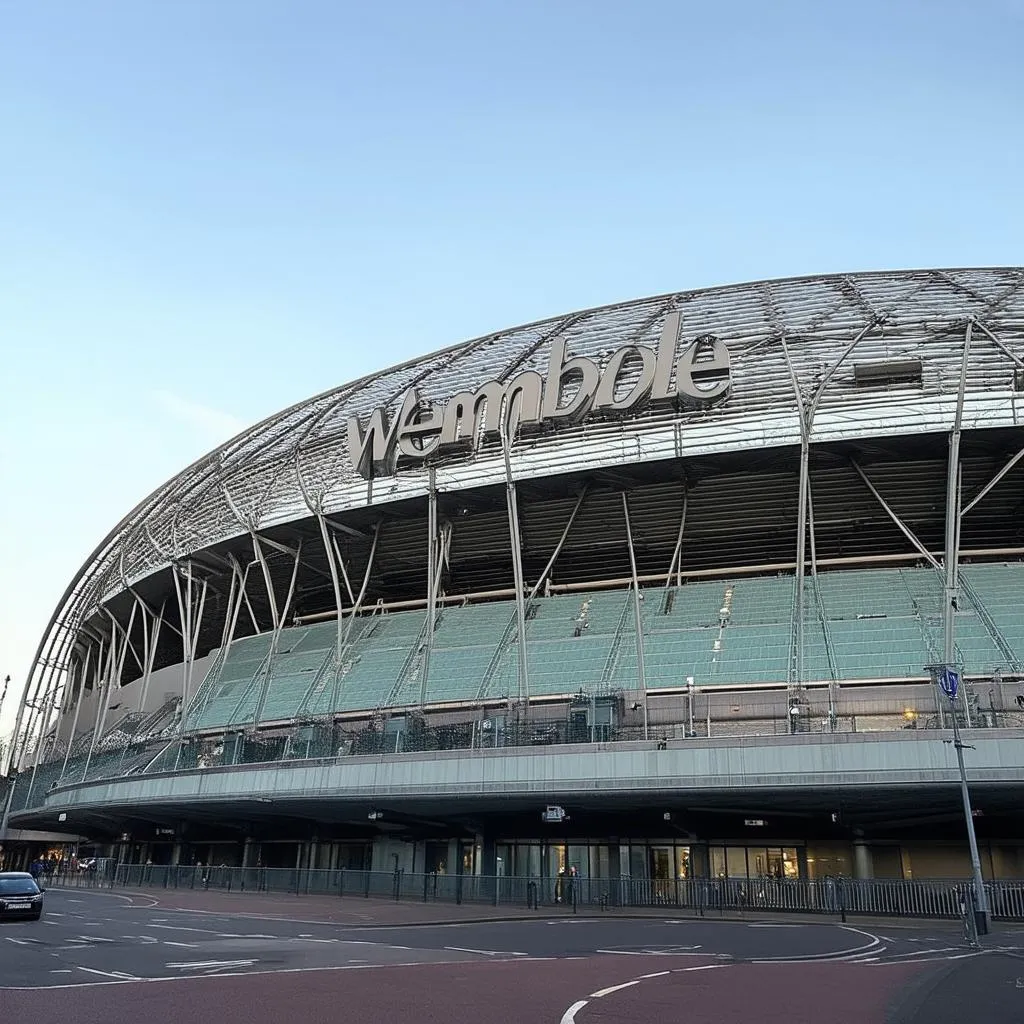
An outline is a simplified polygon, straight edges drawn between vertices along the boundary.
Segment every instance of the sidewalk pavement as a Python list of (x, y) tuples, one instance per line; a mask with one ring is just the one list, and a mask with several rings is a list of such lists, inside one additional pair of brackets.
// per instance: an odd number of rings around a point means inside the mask
[[(383, 898), (318, 894), (301, 895), (275, 892), (231, 892), (217, 889), (105, 888), (97, 890), (129, 898), (140, 908), (157, 905), (165, 909), (343, 925), (347, 927), (408, 927), (527, 920), (588, 919), (638, 919), (672, 921), (701, 920), (699, 913), (684, 907), (610, 907), (603, 912), (600, 907), (580, 906), (576, 915), (566, 905), (543, 905), (536, 911), (521, 904), (455, 903), (408, 899), (399, 901)], [(848, 926), (881, 929), (907, 928), (932, 933), (961, 933), (959, 921), (940, 919), (898, 918), (848, 915)], [(749, 912), (707, 912), (702, 920), (833, 925), (841, 924), (839, 915)], [(1014, 928), (1014, 924), (999, 922), (994, 929), (1001, 932)]]

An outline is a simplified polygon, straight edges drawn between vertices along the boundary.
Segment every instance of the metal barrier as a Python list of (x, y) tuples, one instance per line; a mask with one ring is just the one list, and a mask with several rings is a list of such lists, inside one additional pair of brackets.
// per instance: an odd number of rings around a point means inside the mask
[[(632, 878), (599, 879), (562, 876), (556, 878), (334, 869), (275, 868), (201, 865), (116, 864), (102, 861), (96, 869), (51, 876), (46, 881), (52, 885), (97, 888), (200, 889), (228, 892), (281, 893), (405, 901), (506, 905), (538, 909), (543, 906), (600, 911), (627, 908), (665, 907), (698, 916), (742, 912), (811, 914), (842, 917), (849, 915), (961, 919), (963, 903), (973, 887), (968, 879), (908, 880), (827, 878), (818, 880), (762, 878), (747, 879), (707, 878), (660, 879)], [(989, 909), (993, 919), (1024, 921), (1024, 879), (986, 882)]]

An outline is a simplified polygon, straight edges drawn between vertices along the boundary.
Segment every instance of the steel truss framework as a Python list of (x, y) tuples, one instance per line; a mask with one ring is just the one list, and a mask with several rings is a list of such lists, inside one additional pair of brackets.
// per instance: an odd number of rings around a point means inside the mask
[[(798, 690), (804, 681), (803, 634), (820, 567), (919, 558), (943, 574), (946, 654), (950, 660), (961, 550), (1020, 558), (1024, 548), (1018, 527), (1024, 452), (1024, 268), (815, 277), (676, 294), (577, 313), (477, 339), (321, 394), (247, 430), (158, 489), (120, 522), (73, 579), (41, 639), (20, 703), (8, 766), (51, 759), (58, 749), (54, 721), (70, 713), (78, 736), (82, 690), (100, 690), (91, 743), (103, 735), (108, 698), (122, 683), (141, 677), (139, 712), (156, 667), (183, 664), (182, 711), (196, 691), (192, 668), (197, 658), (243, 634), (271, 633), (270, 665), (283, 629), (296, 620), (337, 617), (336, 665), (342, 663), (360, 613), (372, 607), (420, 605), (428, 610), (419, 692), (425, 696), (436, 611), (448, 600), (505, 596), (517, 602), (505, 639), (518, 645), (518, 701), (530, 701), (524, 627), (532, 601), (552, 587), (611, 582), (634, 591), (640, 689), (644, 684), (639, 588), (725, 570), (796, 572), (788, 685)], [(731, 349), (733, 383), (730, 399), (708, 411), (644, 409), (628, 418), (589, 420), (553, 433), (484, 441), (474, 452), (398, 469), (394, 477), (365, 481), (352, 468), (346, 441), (346, 419), (382, 406), (395, 410), (410, 387), (434, 401), (526, 369), (544, 369), (551, 343), (565, 339), (571, 353), (601, 360), (614, 345), (653, 344), (669, 314), (679, 314), (681, 345), (712, 333)], [(920, 363), (918, 380), (885, 379), (886, 365)], [(876, 369), (870, 387), (857, 374), (863, 365)], [(934, 502), (941, 449), (941, 502)], [(266, 699), (267, 670), (254, 721)]]

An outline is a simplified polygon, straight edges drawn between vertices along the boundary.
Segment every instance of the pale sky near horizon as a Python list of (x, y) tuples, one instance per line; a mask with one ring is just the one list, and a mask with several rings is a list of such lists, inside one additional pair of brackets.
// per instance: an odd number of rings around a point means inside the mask
[(121, 517), (149, 491), (232, 434), (285, 406), (379, 368), (476, 335), (570, 310), (646, 295), (759, 278), (853, 270), (1023, 264), (1024, 0), (815, 2), (531, 0), (358, 4), (337, 0), (0, 0), (0, 368), (0, 674), (13, 676), (0, 734), (11, 727), (16, 697), (50, 613), (77, 567)]

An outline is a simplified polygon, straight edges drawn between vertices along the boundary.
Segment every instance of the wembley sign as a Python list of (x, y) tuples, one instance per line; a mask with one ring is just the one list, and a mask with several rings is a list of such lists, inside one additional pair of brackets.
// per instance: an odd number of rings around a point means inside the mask
[(373, 411), (364, 425), (355, 415), (348, 420), (348, 446), (353, 467), (366, 478), (393, 473), (403, 459), (419, 463), (435, 454), (475, 448), (484, 437), (503, 436), (511, 441), (521, 429), (575, 423), (592, 416), (620, 416), (633, 413), (650, 404), (671, 403), (682, 409), (702, 408), (727, 396), (731, 386), (729, 349), (711, 334), (697, 338), (676, 357), (681, 316), (674, 312), (666, 318), (656, 348), (628, 343), (612, 352), (601, 366), (591, 358), (567, 355), (564, 337), (551, 342), (546, 376), (535, 370), (523, 370), (507, 381), (493, 380), (439, 403), (422, 399), (415, 387), (409, 390), (393, 420), (382, 406)]

